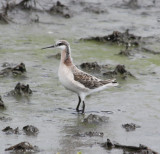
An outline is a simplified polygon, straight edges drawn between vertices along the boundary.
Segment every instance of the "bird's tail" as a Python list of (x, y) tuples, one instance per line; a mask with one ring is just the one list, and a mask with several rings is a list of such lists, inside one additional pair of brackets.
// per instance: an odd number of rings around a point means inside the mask
[(110, 79), (106, 80), (102, 81), (102, 82), (104, 85), (117, 86), (119, 85), (117, 81), (115, 80), (117, 79)]
[(104, 89), (106, 89), (110, 87), (115, 87), (119, 85), (116, 81), (116, 79), (107, 79), (109, 80), (104, 80), (100, 81), (103, 85), (90, 91), (89, 94), (91, 94), (91, 93), (100, 91)]

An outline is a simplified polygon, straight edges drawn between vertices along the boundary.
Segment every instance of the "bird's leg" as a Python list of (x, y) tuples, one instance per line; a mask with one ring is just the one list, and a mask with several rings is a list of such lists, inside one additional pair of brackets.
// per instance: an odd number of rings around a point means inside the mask
[(78, 112), (79, 112), (79, 108), (81, 101), (80, 95), (79, 97), (78, 95), (79, 101), (77, 105), (76, 110)]
[(84, 113), (85, 107), (85, 102), (83, 100), (83, 104), (82, 113)]

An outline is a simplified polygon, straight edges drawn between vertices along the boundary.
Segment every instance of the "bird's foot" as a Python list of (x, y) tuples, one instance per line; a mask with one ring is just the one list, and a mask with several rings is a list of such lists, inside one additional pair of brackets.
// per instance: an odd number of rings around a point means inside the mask
[(78, 112), (83, 111), (76, 108), (77, 113)]

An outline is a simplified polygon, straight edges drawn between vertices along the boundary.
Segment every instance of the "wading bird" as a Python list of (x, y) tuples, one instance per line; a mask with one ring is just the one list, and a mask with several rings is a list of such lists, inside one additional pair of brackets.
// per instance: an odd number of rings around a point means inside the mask
[(60, 40), (55, 43), (57, 44), (47, 47), (41, 49), (54, 48), (60, 48), (62, 49), (61, 53), (61, 57), (59, 69), (58, 73), (59, 79), (62, 84), (66, 89), (76, 93), (78, 96), (79, 100), (77, 105), (76, 110), (78, 112), (80, 111), (79, 108), (81, 102), (83, 102), (82, 113), (84, 113), (85, 107), (85, 97), (95, 92), (97, 92), (113, 86), (117, 86), (118, 84), (115, 79), (102, 80), (95, 77), (87, 73), (82, 71), (76, 67), (73, 63), (71, 56), (71, 52), (69, 43), (67, 41), (63, 40)]

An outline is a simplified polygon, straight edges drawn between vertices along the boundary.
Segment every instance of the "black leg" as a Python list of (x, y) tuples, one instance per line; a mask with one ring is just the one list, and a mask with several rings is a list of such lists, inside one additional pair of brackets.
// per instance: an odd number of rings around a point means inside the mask
[(85, 107), (85, 102), (83, 100), (83, 104), (82, 113), (84, 113)]
[(78, 95), (79, 101), (77, 105), (76, 110), (78, 112), (79, 112), (79, 108), (81, 101), (80, 95), (79, 97)]

